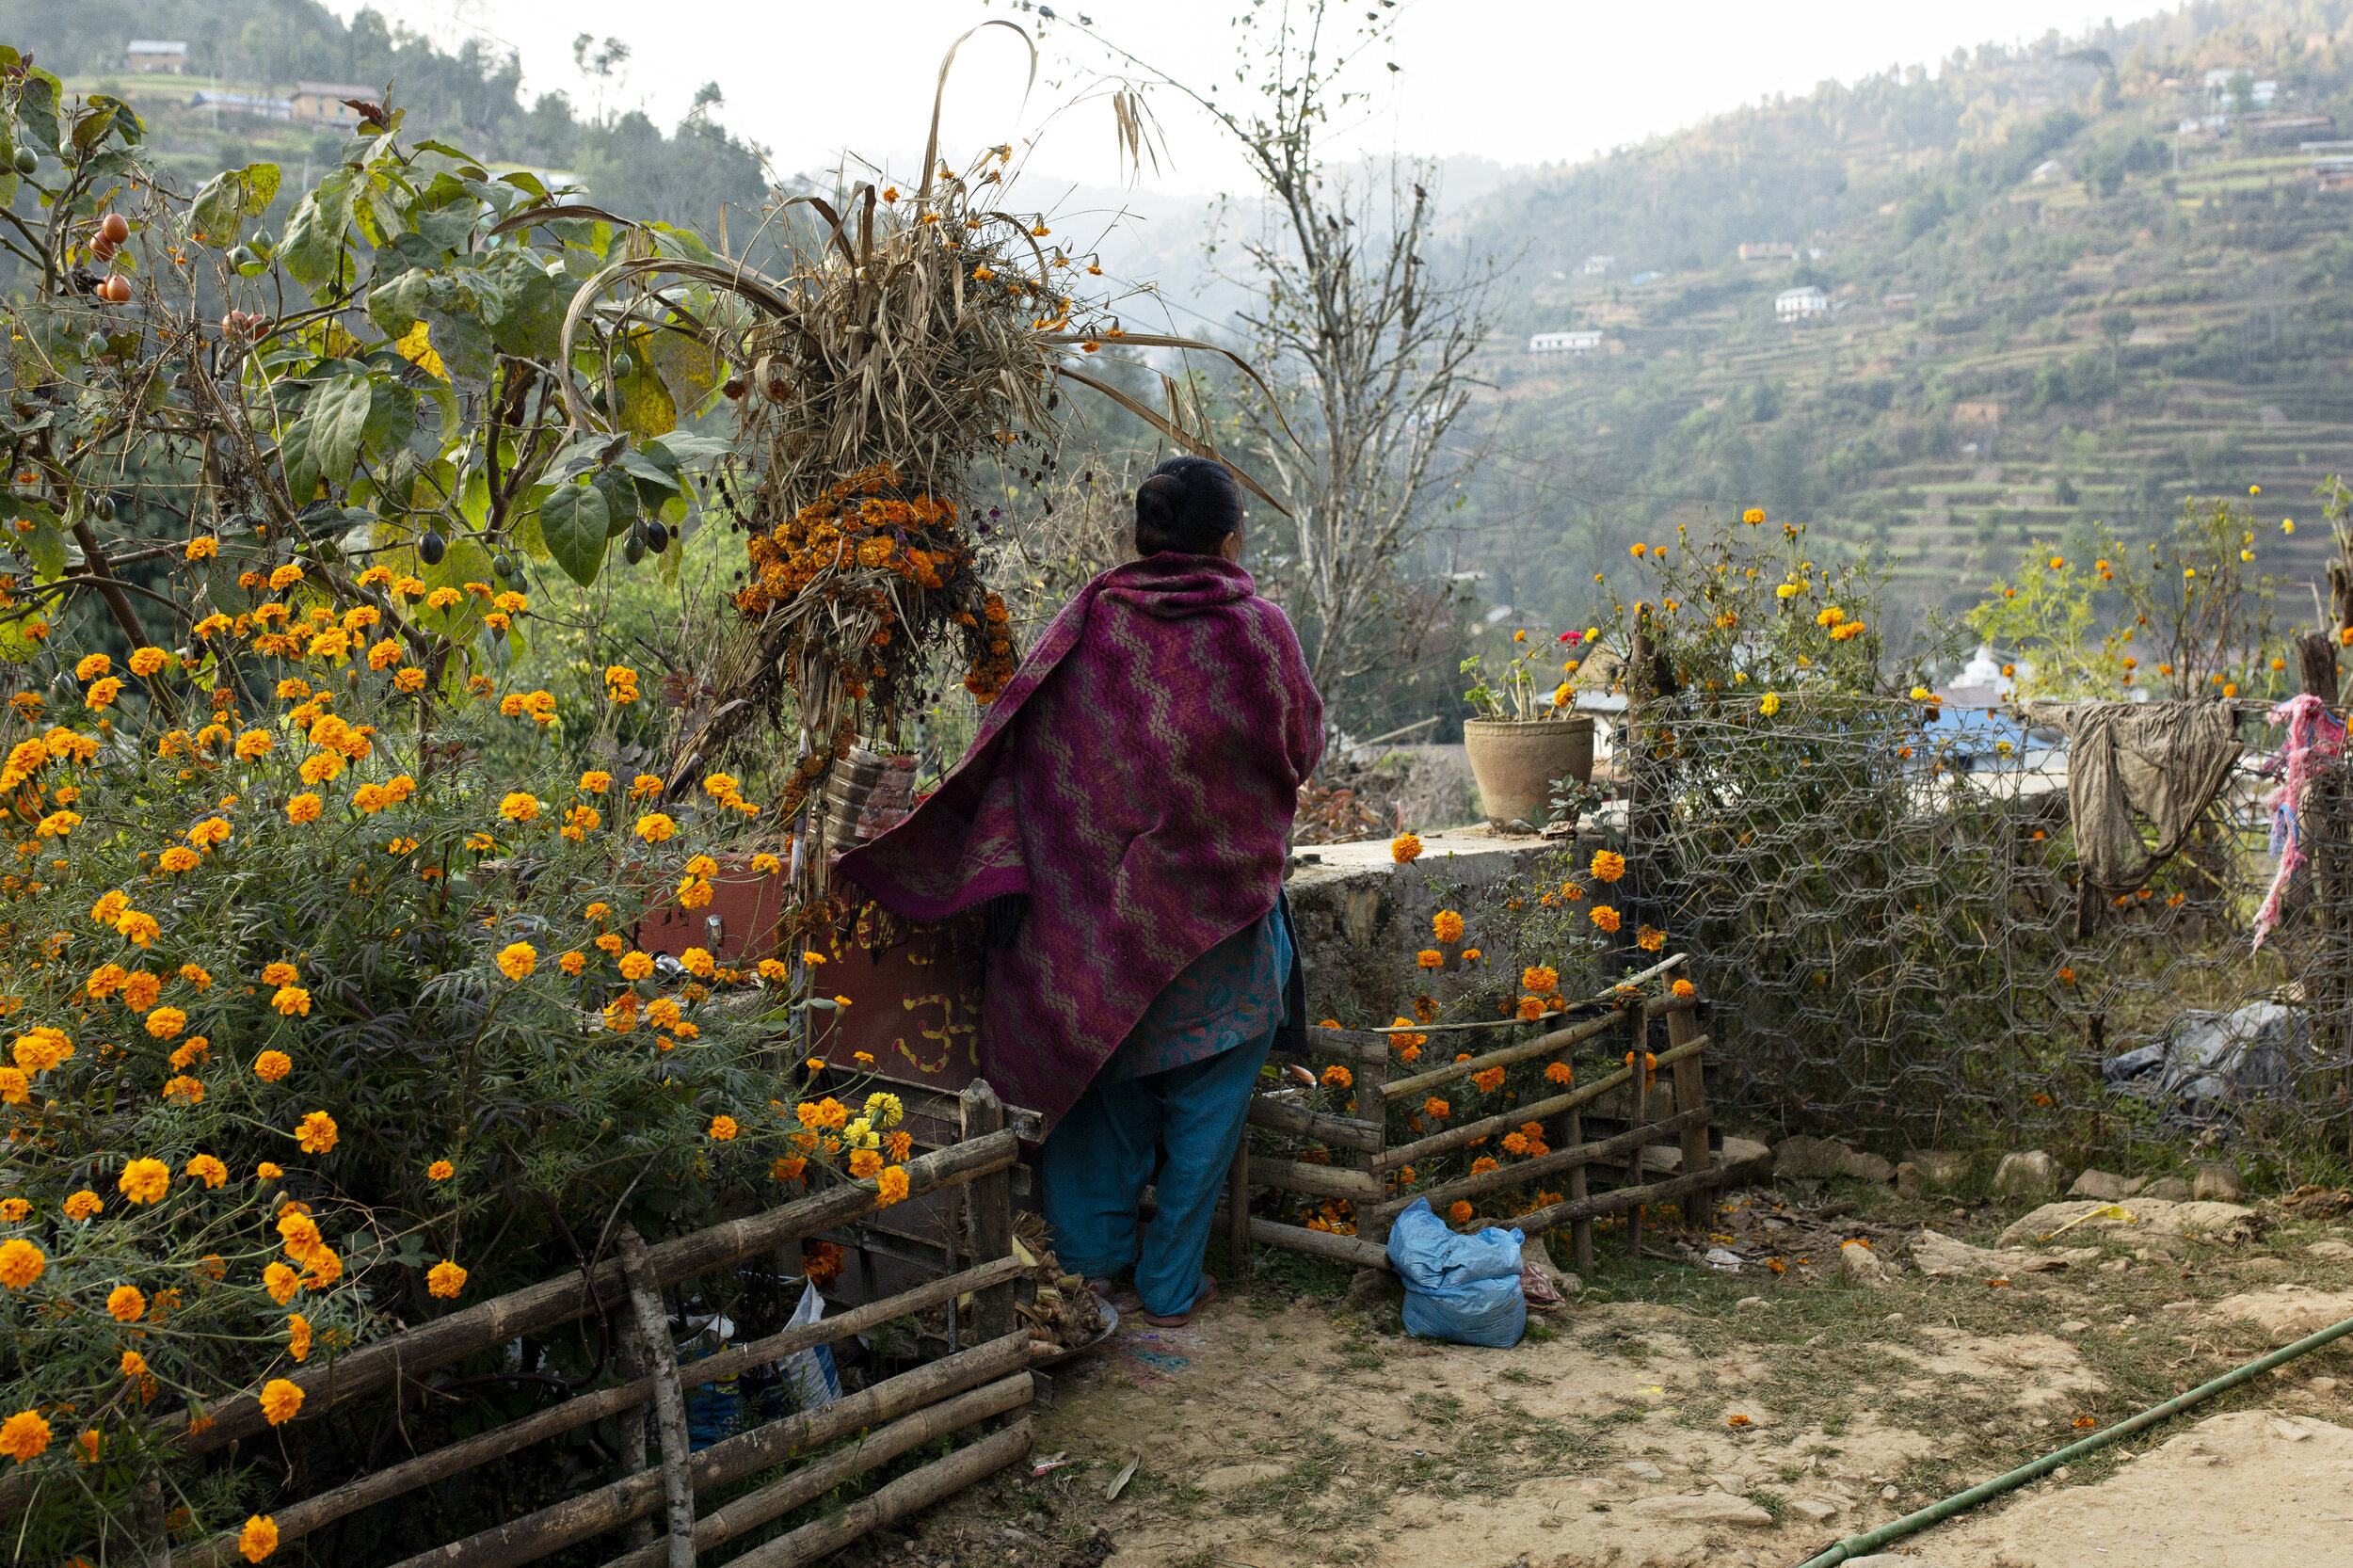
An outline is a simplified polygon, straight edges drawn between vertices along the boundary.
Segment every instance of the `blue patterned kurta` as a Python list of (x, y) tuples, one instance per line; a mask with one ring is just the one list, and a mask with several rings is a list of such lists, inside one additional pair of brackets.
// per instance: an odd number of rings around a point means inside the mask
[(1141, 1019), (1098, 1072), (1100, 1078), (1122, 1080), (1146, 1076), (1194, 1063), (1270, 1035), (1285, 1019), (1285, 985), (1290, 974), (1294, 946), (1285, 904), (1281, 900), (1266, 916), (1200, 955), (1158, 994)]

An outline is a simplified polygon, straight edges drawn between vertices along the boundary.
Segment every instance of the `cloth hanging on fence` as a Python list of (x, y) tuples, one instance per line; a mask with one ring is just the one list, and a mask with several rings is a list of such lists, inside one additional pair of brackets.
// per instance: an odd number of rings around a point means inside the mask
[[(2069, 735), (2069, 797), (2078, 872), (2077, 936), (2089, 936), (2097, 914), (2099, 895), (2134, 892), (2156, 869), (2177, 853), (2229, 777), (2241, 751), (2233, 705), (2226, 701), (2185, 703), (2089, 702), (2031, 702), (2024, 706), (2029, 723), (2054, 726)], [(2154, 850), (2144, 844), (2134, 812), (2149, 817), (2158, 831)]]
[[(1205, 952), (1265, 917), (1280, 894), (1299, 789), (1322, 753), (1321, 705), (1289, 621), (1241, 568), (1215, 557), (1162, 552), (1101, 573), (1058, 615), (984, 719), (972, 745), (942, 786), (900, 824), (842, 859), (840, 869), (898, 915), (936, 920), (984, 904), (1006, 917), (989, 949), (979, 1048), (982, 1071), (1004, 1099), (1059, 1120), (1166, 985)], [(1296, 989), (1287, 1029), (1304, 1026)]]
[(2268, 934), (2281, 923), (2282, 901), (2297, 871), (2307, 861), (2301, 826), (2312, 786), (2321, 771), (2321, 764), (2343, 755), (2346, 727), (2331, 715), (2323, 697), (2307, 692), (2278, 705), (2267, 715), (2268, 723), (2287, 728), (2288, 738), (2276, 765), (2282, 781), (2261, 800), (2272, 815), (2269, 848), (2276, 861), (2275, 874), (2255, 917), (2253, 947), (2259, 950)]

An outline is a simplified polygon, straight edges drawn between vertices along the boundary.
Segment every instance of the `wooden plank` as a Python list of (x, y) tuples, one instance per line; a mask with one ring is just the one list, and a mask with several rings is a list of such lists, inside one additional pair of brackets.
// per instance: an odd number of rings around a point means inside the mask
[[(690, 1470), (695, 1489), (703, 1491), (729, 1483), (854, 1433), (1027, 1368), (1030, 1352), (1026, 1329), (921, 1367), (864, 1390), (712, 1445), (692, 1456)], [(405, 1560), (395, 1568), (504, 1568), (539, 1560), (657, 1511), (663, 1502), (659, 1480), (648, 1474), (584, 1493), (487, 1530)]]
[[(1711, 1168), (1712, 1162), (1705, 1113), (1705, 1061), (1701, 1055), (1694, 1053), (1678, 1058), (1673, 1065), (1674, 1101), (1679, 1120), (1688, 1115), (1699, 1118), (1687, 1126), (1680, 1138), (1681, 1171), (1689, 1174)], [(1667, 1031), (1670, 1047), (1689, 1044), (1700, 1032), (1693, 1010), (1685, 1007), (1667, 1014)], [(1712, 1230), (1711, 1224), (1695, 1224), (1694, 1228)]]
[[(413, 1379), (469, 1354), (561, 1325), (603, 1304), (617, 1305), (625, 1297), (620, 1261), (607, 1258), (585, 1283), (578, 1271), (484, 1303), (334, 1359), (298, 1368), (290, 1379), (306, 1396), (296, 1424), (321, 1417), (340, 1404), (385, 1390), (401, 1379)], [(848, 1223), (877, 1208), (876, 1193), (863, 1183), (844, 1183), (759, 1214), (661, 1243), (648, 1250), (657, 1281), (664, 1284), (703, 1274), (775, 1250), (778, 1245)], [(1018, 1138), (1010, 1129), (906, 1163), (911, 1197), (1007, 1168), (1020, 1157)], [(184, 1410), (158, 1419), (153, 1440), (183, 1457), (200, 1454), (269, 1429), (256, 1395), (231, 1396), (210, 1411), (208, 1425), (191, 1433)], [(0, 1507), (21, 1502), (33, 1484), (21, 1466), (0, 1482)]]
[[(1649, 1018), (1644, 1012), (1628, 1016), (1629, 1056), (1625, 1070), (1628, 1074), (1629, 1122), (1647, 1124), (1650, 1112), (1649, 1094), (1654, 1085), (1654, 1065), (1646, 1060)], [(1630, 1260), (1641, 1256), (1645, 1214), (1643, 1207), (1638, 1204), (1627, 1210), (1626, 1255)], [(1642, 1142), (1636, 1144), (1630, 1163), (1635, 1179), (1639, 1181), (1643, 1172)], [(1634, 1129), (1638, 1134), (1648, 1129), (1639, 1127)]]
[(1254, 1096), (1248, 1113), (1248, 1124), (1290, 1135), (1306, 1138), (1331, 1146), (1379, 1154), (1383, 1142), (1382, 1128), (1375, 1123), (1317, 1112), (1262, 1095)]
[[(1025, 1371), (906, 1416), (795, 1470), (773, 1485), (734, 1500), (696, 1523), (693, 1544), (697, 1552), (707, 1552), (821, 1496), (872, 1467), (979, 1421), (1031, 1402), (1034, 1378)], [(614, 1560), (605, 1568), (662, 1568), (666, 1560), (659, 1543)]]
[[(1628, 1082), (1629, 1070), (1622, 1067), (1594, 1082), (1492, 1116), (1458, 1126), (1385, 1151), (1375, 1163), (1384, 1174), (1406, 1164), (1510, 1130), (1529, 1120), (1537, 1120), (1579, 1108)], [(1689, 1053), (1705, 1049), (1709, 1042), (1705, 1034), (1678, 1050)], [(1658, 1065), (1664, 1066), (1680, 1058), (1674, 1049), (1658, 1057)]]
[(1385, 1248), (1362, 1238), (1288, 1224), (1253, 1215), (1249, 1221), (1252, 1240), (1260, 1244), (1279, 1247), (1360, 1267), (1388, 1267)]
[(1384, 1202), (1371, 1211), (1384, 1220), (1392, 1219), (1418, 1199), (1427, 1198), (1434, 1209), (1458, 1198), (1466, 1198), (1523, 1183), (1560, 1171), (1623, 1157), (1632, 1151), (1697, 1126), (1704, 1140), (1709, 1111), (1703, 1106), (1657, 1124), (1640, 1128), (1605, 1141), (1565, 1148), (1492, 1171), (1466, 1176)]
[[(968, 1199), (973, 1206), (973, 1244), (976, 1256), (989, 1258), (1010, 1256), (1013, 1245), (1013, 1220), (1009, 1179), (1003, 1171), (975, 1177), (967, 1187)], [(977, 1079), (961, 1093), (964, 1140), (994, 1135), (1003, 1128), (1005, 1109), (985, 1079)], [(1016, 1325), (1014, 1286), (1008, 1282), (976, 1293), (973, 1322), (976, 1339), (985, 1341), (1012, 1332)]]
[(1608, 1031), (1616, 1021), (1615, 1016), (1605, 1016), (1569, 1029), (1552, 1032), (1463, 1062), (1455, 1062), (1382, 1085), (1383, 1099), (1393, 1099), (1418, 1093), (1490, 1068), (1511, 1065), (1536, 1057), (1552, 1055)]
[(1385, 1193), (1381, 1179), (1365, 1172), (1340, 1167), (1257, 1157), (1250, 1161), (1249, 1180), (1284, 1191), (1347, 1199), (1358, 1203), (1378, 1203)]
[(1304, 1049), (1300, 1054), (1312, 1059), (1319, 1057), (1351, 1063), (1381, 1064), (1388, 1061), (1395, 1048), (1390, 1038), (1392, 1032), (1407, 1032), (1402, 1027), (1385, 1032), (1358, 1031), (1309, 1026), (1303, 1037)]
[[(313, 1531), (337, 1519), (616, 1413), (641, 1411), (653, 1393), (653, 1379), (641, 1376), (618, 1386), (586, 1394), (498, 1428), (452, 1444), (273, 1513), (282, 1544)], [(680, 1384), (690, 1387), (732, 1377), (751, 1367), (768, 1364), (819, 1344), (829, 1343), (1024, 1272), (1018, 1258), (1005, 1257), (861, 1307), (686, 1364), (679, 1372)], [(232, 1568), (242, 1558), (232, 1533), (175, 1554), (172, 1568)], [(636, 1464), (624, 1470), (623, 1479), (644, 1470), (642, 1428)]]
[(1712, 1170), (1687, 1174), (1646, 1186), (1627, 1187), (1582, 1199), (1575, 1199), (1513, 1217), (1513, 1224), (1531, 1234), (1580, 1219), (1667, 1201), (1721, 1181), (1721, 1174)]
[(1030, 1455), (1033, 1440), (1032, 1423), (1026, 1418), (985, 1439), (892, 1481), (834, 1515), (812, 1522), (734, 1560), (731, 1568), (807, 1568), (873, 1530), (889, 1526), (945, 1498)]

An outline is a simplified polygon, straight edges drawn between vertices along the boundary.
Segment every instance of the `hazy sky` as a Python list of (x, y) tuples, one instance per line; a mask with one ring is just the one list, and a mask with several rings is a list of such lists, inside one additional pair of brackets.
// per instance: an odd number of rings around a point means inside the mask
[[(1802, 7), (1724, 0), (1600, 6), (1586, 0), (1411, 0), (1396, 8), (1398, 42), (1359, 77), (1375, 94), (1351, 125), (1350, 139), (1368, 151), (1480, 155), (1509, 165), (1576, 159), (1777, 93), (1802, 94), (1825, 78), (1849, 79), (1893, 64), (1932, 63), (1957, 47), (2082, 31), (2101, 16), (2084, 0), (1983, 0), (1957, 10), (1868, 0), (1816, 0)], [(665, 126), (685, 111), (697, 86), (714, 79), (727, 96), (726, 123), (771, 149), (779, 169), (820, 168), (844, 148), (909, 166), (920, 153), (938, 57), (960, 31), (990, 17), (1012, 17), (1043, 36), (1048, 61), (1024, 110), (1020, 43), (995, 28), (968, 43), (951, 82), (943, 146), (964, 151), (1030, 132), (1080, 89), (1056, 58), (1100, 61), (1100, 52), (1071, 27), (1040, 24), (1007, 0), (790, 0), (764, 6), (690, 0), (652, 7), (634, 0), (370, 0), (380, 10), (448, 43), (472, 32), (520, 50), (529, 93), (562, 89), (592, 107), (597, 90), (575, 72), (570, 40), (582, 31), (621, 38), (634, 51), (625, 79), (604, 90), (608, 104), (642, 108)], [(1237, 34), (1222, 22), (1251, 0), (1077, 0), (1057, 11), (1088, 14), (1105, 34), (1186, 80), (1229, 79)], [(1047, 127), (1032, 170), (1104, 184), (1113, 173), (1111, 111), (1101, 101), (1079, 105)], [(1220, 189), (1239, 172), (1202, 121), (1165, 95), (1155, 100), (1176, 163), (1145, 182), (1167, 193)], [(1376, 0), (1335, 8), (1353, 22)], [(347, 17), (361, 0), (328, 0)]]

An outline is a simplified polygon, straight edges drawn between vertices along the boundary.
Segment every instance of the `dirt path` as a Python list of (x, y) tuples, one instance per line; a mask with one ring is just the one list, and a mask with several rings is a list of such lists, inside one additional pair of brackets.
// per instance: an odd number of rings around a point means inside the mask
[[(2339, 1227), (2283, 1224), (2262, 1240), (2148, 1246), (2151, 1237), (2100, 1237), (2067, 1267), (2001, 1284), (1905, 1272), (1881, 1289), (1844, 1287), (1823, 1274), (1733, 1278), (1657, 1263), (1606, 1269), (1594, 1290), (1502, 1352), (1405, 1338), (1387, 1302), (1322, 1304), (1262, 1278), (1175, 1331), (1140, 1329), (1058, 1372), (1054, 1405), (1039, 1414), (1037, 1455), (1068, 1461), (1041, 1478), (1011, 1477), (928, 1518), (913, 1537), (873, 1543), (869, 1561), (1088, 1568), (1115, 1544), (1117, 1568), (1670, 1568), (1794, 1564), (1833, 1542), (2010, 1468), (2283, 1342), (2314, 1318), (2353, 1314), (2353, 1263)], [(2205, 1421), (2177, 1420), (1977, 1514), (1900, 1544), (1919, 1568), (2121, 1568), (2160, 1562), (2280, 1568), (2353, 1563), (2353, 1352), (2334, 1348), (2216, 1403)], [(1940, 1214), (1938, 1223), (1987, 1243), (2012, 1215), (1987, 1209), (1969, 1226)], [(1137, 1456), (1136, 1475), (1112, 1503), (1105, 1484)]]

